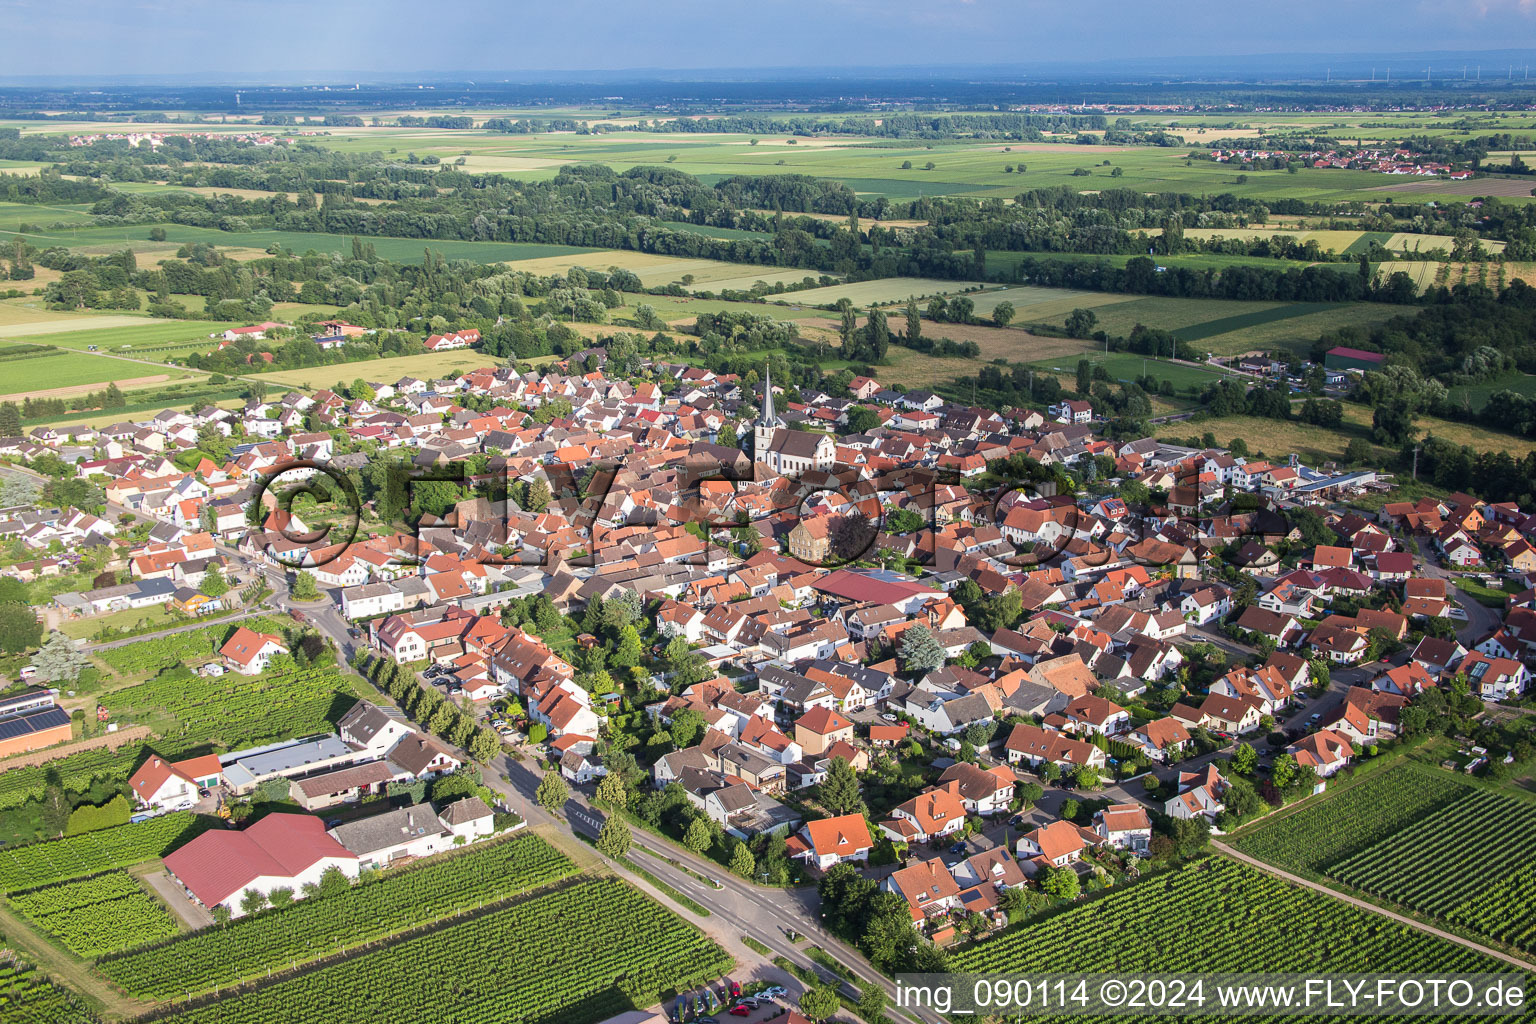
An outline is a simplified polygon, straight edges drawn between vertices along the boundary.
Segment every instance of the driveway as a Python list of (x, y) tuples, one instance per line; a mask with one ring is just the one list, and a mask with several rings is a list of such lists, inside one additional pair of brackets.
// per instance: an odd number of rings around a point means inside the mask
[(212, 925), (214, 921), (209, 911), (204, 907), (193, 902), (163, 867), (158, 867), (142, 876), (142, 880), (154, 891), (188, 930), (195, 930)]

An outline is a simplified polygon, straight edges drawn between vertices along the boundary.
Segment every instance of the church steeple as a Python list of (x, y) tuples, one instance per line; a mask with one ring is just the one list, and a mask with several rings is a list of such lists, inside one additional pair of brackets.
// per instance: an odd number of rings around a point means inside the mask
[(764, 397), (762, 407), (762, 411), (759, 422), (762, 426), (771, 427), (783, 426), (783, 422), (776, 417), (769, 365), (765, 362), (764, 385)]

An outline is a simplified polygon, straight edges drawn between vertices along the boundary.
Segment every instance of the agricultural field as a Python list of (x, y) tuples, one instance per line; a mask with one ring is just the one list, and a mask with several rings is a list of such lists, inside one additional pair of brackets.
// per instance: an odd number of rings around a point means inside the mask
[(950, 295), (980, 291), (988, 287), (982, 283), (921, 278), (887, 278), (799, 291), (779, 299), (798, 306), (833, 305), (844, 297), (861, 309), (874, 305), (901, 303), (912, 297), (922, 299), (935, 295)]
[[(83, 351), (93, 345), (101, 352), (127, 355), (137, 359), (161, 360), (169, 356), (213, 349), (217, 343), (209, 335), (240, 325), (231, 322), (154, 320), (146, 317), (106, 316), (82, 317), (55, 323), (49, 331), (29, 331), (25, 335), (9, 334), (5, 327), (0, 327), (0, 338), (21, 340), (29, 344), (45, 344)], [(110, 364), (122, 372), (134, 365)], [(0, 344), (0, 355), (4, 354), (4, 346)]]
[(133, 943), (145, 947), (110, 956), (97, 964), (97, 970), (133, 996), (156, 999), (209, 990), (332, 953), (339, 944), (353, 945), (391, 935), (415, 926), (536, 889), (576, 873), (575, 865), (540, 836), (528, 835), (446, 855), (365, 881), (333, 894), (300, 900), (287, 907), (242, 917), (221, 928), (207, 928), (164, 942)]
[(797, 284), (809, 277), (819, 279), (820, 273), (790, 268), (738, 264), (706, 259), (694, 259), (623, 250), (598, 250), (517, 260), (513, 268), (541, 275), (563, 274), (573, 267), (602, 271), (614, 268), (630, 270), (638, 276), (645, 287), (656, 287), (682, 281), (685, 275), (693, 280), (686, 286), (696, 291), (749, 290), (755, 282)]
[(1451, 405), (1479, 411), (1487, 404), (1489, 398), (1495, 393), (1508, 390), (1529, 397), (1536, 396), (1536, 375), (1512, 373), (1504, 377), (1478, 384), (1453, 387), (1449, 389), (1449, 401)]
[(383, 1019), (398, 1024), (434, 1024), (446, 1020), (475, 1024), (516, 1020), (534, 1024), (589, 1024), (628, 1010), (650, 1006), (672, 993), (718, 977), (733, 965), (730, 957), (705, 936), (633, 888), (615, 880), (590, 880), (470, 917), (466, 920), (211, 1004), (163, 1018), (175, 1024), (267, 1024), (278, 1019), (292, 1024), (370, 1024)]
[[(195, 666), (214, 657), (218, 649), (240, 625), (258, 631), (281, 632), (285, 621), (269, 616), (258, 616), (234, 622), (215, 623), (200, 629), (192, 629), (157, 637), (139, 639), (133, 643), (100, 651), (96, 656), (113, 671), (125, 676), (153, 675), (164, 669), (180, 664)], [(104, 622), (102, 618), (79, 620), (84, 624)]]
[(1323, 874), (1333, 864), (1390, 836), (1432, 811), (1465, 798), (1470, 790), (1446, 771), (1404, 763), (1332, 791), (1320, 799), (1309, 800), (1295, 810), (1266, 821), (1239, 837), (1234, 845), (1244, 853), (1287, 870)]
[[(172, 255), (181, 244), (192, 242), (262, 251), (279, 245), (301, 255), (307, 251), (343, 253), (351, 252), (352, 236), (328, 233), (263, 230), (236, 232), (166, 223), (167, 241), (149, 241), (150, 224), (127, 227), (89, 227), (25, 235), (35, 245), (61, 245), (96, 254), (120, 252), (129, 247), (137, 253)], [(490, 263), (596, 251), (577, 247), (531, 243), (491, 242), (370, 236), (366, 239), (382, 258), (418, 264), (427, 248), (448, 258)], [(11, 235), (0, 230), (0, 243), (6, 242)]]
[(313, 390), (328, 388), (360, 378), (369, 381), (392, 383), (404, 375), (429, 380), (443, 376), (454, 376), (469, 370), (498, 365), (500, 361), (469, 348), (451, 351), (394, 357), (263, 373), (258, 376), (261, 380)]
[(1536, 950), (1536, 919), (1531, 912), (1536, 903), (1536, 873), (1532, 867), (1533, 844), (1536, 840), (1536, 803), (1483, 790), (1473, 790), (1434, 812), (1420, 816), (1373, 845), (1328, 868), (1328, 875), (1346, 885), (1527, 951)]
[(206, 819), (187, 812), (176, 812), (135, 824), (131, 823), (60, 838), (0, 849), (0, 892), (12, 892), (25, 888), (35, 888), (129, 866), (160, 857), (189, 841), (212, 825), (215, 819)]
[(31, 1024), (96, 1024), (97, 1018), (78, 995), (56, 984), (33, 966), (22, 961), (7, 950), (6, 955), (0, 958), (0, 1013), (8, 1020)]
[[(167, 756), (186, 755), (211, 745), (232, 749), (331, 731), (336, 720), (356, 701), (349, 685), (334, 667), (297, 669), (283, 674), (267, 672), (256, 678), (230, 673), (209, 680), (184, 674), (160, 677), (103, 695), (100, 702), (109, 707), (115, 721), (147, 725), (161, 738), (156, 749)], [(134, 650), (135, 644), (121, 649)]]
[(178, 927), (168, 910), (125, 871), (115, 870), (87, 878), (10, 895), (7, 900), (18, 912), (77, 956), (88, 958), (178, 934)]
[[(1373, 973), (1468, 972), (1506, 970), (1503, 964), (1457, 944), (1396, 923), (1226, 859), (1212, 858), (1146, 879), (1044, 919), (1015, 926), (1000, 935), (950, 954), (949, 969), (956, 972), (1025, 972), (1069, 969), (1086, 972), (1255, 971), (1283, 963), (1287, 970)], [(1306, 936), (1327, 937), (1327, 941), (1308, 941)]]
[[(6, 767), (6, 762), (0, 760), (0, 811), (10, 810), (30, 801), (40, 799), (44, 792), (46, 771), (53, 768), (59, 775), (61, 784), (66, 792), (78, 794), (88, 791), (95, 780), (114, 782), (127, 779), (137, 767), (142, 748), (132, 743), (115, 750), (103, 747), (89, 749), (38, 765)], [(18, 847), (0, 849), (0, 865)], [(0, 892), (6, 888), (4, 869), (0, 867)]]
[[(29, 394), (35, 397), (87, 391), (114, 380), (124, 391), (134, 386), (144, 387), (189, 377), (190, 372), (171, 368), (163, 369), (87, 353), (60, 350), (1, 360), (3, 387), (8, 389), (5, 398), (18, 398)], [(0, 356), (4, 356), (4, 347), (0, 345)]]

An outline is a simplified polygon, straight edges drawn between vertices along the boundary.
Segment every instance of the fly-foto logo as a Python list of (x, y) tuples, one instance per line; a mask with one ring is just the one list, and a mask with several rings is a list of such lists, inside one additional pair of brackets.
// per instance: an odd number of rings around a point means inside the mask
[[(386, 506), (401, 512), (381, 524), (398, 537), (392, 557), (402, 565), (421, 563), (429, 552), (419, 532), (425, 522), (460, 534), (475, 531), (459, 557), (492, 566), (548, 566), (552, 560), (550, 536), (571, 530), (580, 543), (564, 547), (563, 564), (575, 568), (600, 566), (614, 538), (632, 539), (643, 527), (676, 524), (698, 537), (704, 551), (690, 551), (690, 560), (709, 564), (746, 539), (739, 531), (756, 531), (759, 541), (791, 546), (796, 560), (816, 568), (836, 568), (876, 557), (891, 508), (917, 513), (922, 525), (903, 534), (914, 542), (900, 546), (906, 557), (925, 565), (935, 565), (938, 533), (951, 523), (998, 530), (1000, 537), (979, 546), (1000, 564), (1019, 571), (1051, 566), (1070, 556), (1080, 571), (1128, 562), (1152, 568), (1166, 566), (1177, 545), (1135, 550), (1146, 537), (1176, 535), (1194, 542), (1204, 538), (1198, 519), (1157, 510), (1128, 510), (1110, 522), (1087, 511), (1073, 492), (1057, 493), (1056, 478), (977, 488), (949, 470), (923, 466), (879, 470), (841, 464), (795, 478), (756, 475), (761, 466), (744, 458), (732, 464), (715, 458), (686, 460), (664, 481), (674, 499), (666, 506), (638, 502), (633, 491), (665, 491), (648, 463), (643, 489), (632, 486), (640, 480), (619, 463), (548, 463), (535, 474), (548, 487), (553, 521), (521, 508), (511, 496), (530, 474), (512, 475), (507, 468), (474, 474), (464, 461), (423, 466), (401, 461), (389, 464), (382, 489), (366, 507), (353, 478), (322, 460), (306, 459), (285, 463), (259, 479), (251, 499), (251, 521), (267, 554), (290, 567), (320, 567), (341, 558), (358, 541), (364, 520)], [(1238, 541), (1265, 532), (1260, 514), (1279, 515), (1266, 501), (1258, 501), (1252, 513), (1225, 522), (1222, 542)], [(294, 510), (307, 499), (318, 524), (314, 529)], [(1199, 486), (1197, 469), (1180, 475), (1176, 488)], [(811, 541), (794, 546), (789, 535), (804, 526)]]

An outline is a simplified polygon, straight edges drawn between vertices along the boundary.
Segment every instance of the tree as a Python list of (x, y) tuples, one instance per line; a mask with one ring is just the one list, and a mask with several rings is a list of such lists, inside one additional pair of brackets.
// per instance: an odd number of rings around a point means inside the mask
[(861, 353), (872, 362), (885, 360), (888, 351), (890, 336), (886, 314), (882, 309), (872, 307), (867, 317), (865, 330), (866, 342)]
[(43, 629), (33, 610), (26, 605), (17, 603), (0, 604), (0, 651), (7, 653), (19, 653), (35, 647), (41, 642)]
[(902, 661), (908, 672), (923, 673), (931, 671), (943, 665), (945, 657), (943, 649), (930, 629), (920, 625), (909, 628), (902, 634), (899, 647)]
[(218, 904), (211, 909), (210, 914), (215, 924), (221, 927), (228, 924), (232, 916), (232, 912), (226, 905)]
[(706, 817), (701, 815), (693, 818), (683, 836), (683, 845), (696, 854), (703, 854), (713, 843), (713, 832)]
[(62, 783), (61, 776), (56, 768), (49, 768), (45, 773), (45, 783), (42, 813), (42, 824), (45, 834), (55, 836), (63, 834), (69, 824), (70, 808)]
[(536, 791), (536, 801), (551, 814), (557, 813), (569, 799), (569, 788), (563, 777), (557, 772), (551, 771), (544, 775)]
[(266, 907), (268, 901), (266, 895), (255, 889), (248, 889), (244, 894), (241, 900), (242, 914), (251, 915)]
[(1276, 787), (1284, 789), (1290, 786), (1295, 779), (1297, 770), (1297, 764), (1293, 755), (1286, 753), (1278, 756), (1274, 759), (1271, 769), (1271, 780)]
[(89, 663), (87, 657), (77, 648), (72, 640), (59, 631), (53, 631), (44, 645), (32, 661), (41, 679), (46, 682), (76, 682), (81, 672)]
[(1238, 746), (1231, 759), (1230, 766), (1234, 773), (1246, 776), (1252, 774), (1257, 764), (1257, 752), (1251, 744), (1243, 743)]
[(1080, 359), (1077, 364), (1076, 371), (1076, 391), (1081, 395), (1086, 395), (1090, 393), (1092, 382), (1092, 364), (1086, 359)]
[(729, 867), (732, 872), (742, 877), (750, 879), (755, 871), (756, 859), (748, 846), (744, 843), (738, 842), (732, 852)]
[(289, 591), (293, 600), (306, 602), (317, 600), (320, 596), (313, 574), (302, 570), (297, 573), (293, 584)]
[(801, 1013), (810, 1020), (817, 1023), (828, 1020), (835, 1015), (840, 1005), (836, 990), (830, 986), (818, 986), (803, 993), (799, 1002)]
[(469, 753), (477, 760), (485, 762), (490, 760), (501, 752), (502, 744), (497, 734), (488, 728), (481, 727), (477, 729), (471, 738), (468, 749)]
[[(906, 332), (906, 339), (910, 342), (921, 338), (921, 319), (918, 305), (915, 298), (909, 298), (905, 308)], [(18, 434), (19, 432), (19, 420), (18, 422)]]
[(1069, 867), (1050, 868), (1041, 884), (1042, 891), (1061, 899), (1072, 900), (1077, 898), (1080, 894), (1080, 884), (1076, 871)]
[(1373, 450), (1370, 444), (1364, 438), (1354, 437), (1349, 441), (1344, 453), (1345, 461), (1355, 465), (1362, 465), (1370, 463), (1373, 458)]
[(738, 447), (741, 442), (734, 423), (727, 422), (718, 430), (716, 442), (720, 445), (726, 447)]
[(268, 900), (273, 908), (279, 909), (291, 906), (294, 901), (294, 891), (288, 887), (278, 887), (268, 892)]
[(1074, 768), (1073, 779), (1076, 788), (1084, 790), (1097, 789), (1101, 781), (1098, 770), (1090, 765), (1082, 764)]
[(610, 815), (602, 827), (596, 845), (599, 852), (616, 859), (626, 857), (632, 843), (632, 835), (628, 826), (616, 815)]
[(1381, 444), (1397, 446), (1402, 444), (1410, 439), (1414, 430), (1414, 404), (1408, 397), (1399, 396), (1387, 399), (1374, 408), (1372, 423), (1374, 440)]
[[(1086, 338), (1090, 336), (1097, 321), (1096, 315), (1092, 310), (1083, 308), (1075, 308), (1067, 317), (1065, 321), (1065, 328), (1069, 336), (1075, 338)], [(1081, 375), (1079, 371), (1079, 378), (1081, 381)]]
[(205, 572), (200, 588), (201, 592), (210, 597), (215, 598), (219, 597), (228, 592), (229, 586), (221, 568), (215, 564)]
[(617, 774), (611, 772), (606, 774), (598, 786), (594, 798), (594, 803), (612, 810), (624, 809), (627, 805), (627, 792), (623, 779)]
[(992, 313), (992, 318), (995, 324), (1000, 327), (1006, 327), (1014, 318), (1016, 310), (1013, 304), (1005, 300), (997, 304)]
[(839, 756), (832, 759), (829, 765), (825, 781), (821, 784), (820, 793), (821, 802), (836, 815), (863, 813), (864, 807), (856, 774), (846, 758)]
[(884, 1019), (884, 1014), (887, 1005), (885, 991), (878, 985), (870, 984), (863, 987), (858, 1004), (858, 1015), (869, 1024), (880, 1024)]
[(669, 727), (669, 734), (675, 746), (680, 749), (691, 746), (696, 738), (703, 732), (707, 724), (701, 713), (692, 708), (683, 708), (673, 714)]
[(349, 388), (349, 394), (352, 399), (372, 402), (376, 397), (376, 393), (372, 386), (359, 377), (353, 380)]
[(13, 402), (0, 403), (0, 437), (17, 437), (21, 435), (22, 429), (19, 407)]

